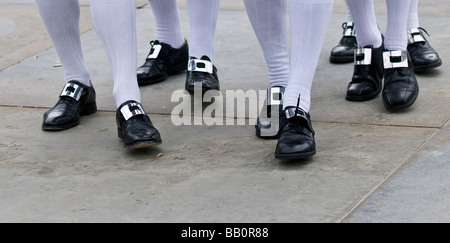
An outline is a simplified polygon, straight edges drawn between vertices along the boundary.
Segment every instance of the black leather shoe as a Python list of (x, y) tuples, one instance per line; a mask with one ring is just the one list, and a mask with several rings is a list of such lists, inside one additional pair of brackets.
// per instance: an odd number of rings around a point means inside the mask
[(116, 116), (116, 121), (118, 129), (118, 136), (123, 139), (124, 143), (124, 147), (133, 149), (138, 148), (144, 148), (149, 147), (155, 145), (161, 144), (162, 142), (159, 131), (154, 127), (150, 119), (139, 102), (131, 100), (124, 103), (117, 109)]
[(190, 94), (194, 94), (195, 87), (201, 88), (203, 93), (209, 90), (220, 90), (220, 86), (217, 73), (217, 68), (212, 64), (210, 59), (206, 56), (203, 56), (200, 60), (193, 57), (190, 58), (188, 66), (188, 70), (186, 78), (185, 88)]
[(419, 87), (414, 73), (412, 64), (407, 51), (387, 51), (383, 53), (384, 57), (385, 78), (382, 96), (383, 103), (386, 109), (391, 110), (401, 110), (410, 107), (415, 101), (419, 93)]
[[(278, 87), (272, 87), (267, 90), (267, 96), (263, 108), (258, 116), (257, 121), (255, 125), (256, 133), (257, 137), (264, 139), (274, 139), (279, 137), (280, 128), (286, 121), (287, 123), (286, 117), (281, 115), (284, 111), (283, 110), (283, 104), (282, 99), (284, 94), (285, 88), (276, 86)], [(278, 113), (273, 114), (272, 111), (276, 111)]]
[(383, 69), (383, 61), (382, 56), (384, 49), (384, 45), (382, 45), (378, 48), (374, 48), (371, 46), (367, 46), (363, 48), (359, 48), (355, 50), (355, 62), (354, 71), (351, 82), (349, 83), (347, 88), (346, 99), (350, 101), (364, 101), (372, 99), (376, 97), (380, 93), (382, 89)]
[(423, 28), (415, 28), (417, 29), (412, 29), (408, 31), (408, 45), (407, 49), (415, 72), (420, 72), (429, 70), (441, 66), (442, 61), (438, 54), (431, 46), (424, 36), (422, 31), (428, 34)]
[(149, 85), (161, 82), (165, 80), (168, 76), (180, 73), (187, 69), (187, 63), (189, 59), (188, 46), (187, 41), (185, 41), (184, 45), (177, 49), (173, 48), (169, 45), (165, 43), (159, 42), (158, 40), (150, 41), (151, 49), (143, 65), (137, 68), (137, 77), (139, 86)]
[(96, 94), (93, 86), (86, 86), (77, 81), (68, 81), (64, 87), (59, 97), (59, 101), (55, 105), (55, 106), (46, 112), (43, 117), (42, 129), (49, 131), (58, 131), (68, 129), (77, 126), (80, 122), (80, 115), (88, 115), (97, 112), (96, 99)]
[(332, 48), (329, 60), (332, 63), (349, 63), (354, 61), (354, 51), (357, 47), (357, 42), (355, 33), (354, 22), (344, 22), (342, 25), (343, 31), (343, 35), (338, 45)]
[(297, 159), (306, 158), (312, 156), (316, 153), (315, 143), (315, 139), (314, 137), (315, 133), (312, 127), (310, 118), (310, 114), (304, 111), (300, 108), (292, 107), (286, 107), (283, 114), (286, 117), (287, 121), (281, 128), (281, 129), (275, 153), (275, 158), (280, 159)]

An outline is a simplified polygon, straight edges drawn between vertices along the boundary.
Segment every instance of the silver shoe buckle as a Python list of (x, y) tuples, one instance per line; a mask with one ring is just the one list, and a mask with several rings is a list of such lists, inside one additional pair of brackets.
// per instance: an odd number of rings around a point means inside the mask
[(352, 22), (347, 22), (346, 25), (344, 33), (344, 36), (353, 36), (353, 37), (357, 35), (355, 33), (356, 31), (354, 27), (354, 23)]
[(121, 108), (120, 111), (125, 119), (125, 120), (129, 120), (132, 117), (138, 115), (145, 114), (145, 112), (141, 104), (137, 103), (138, 102), (134, 102), (126, 105)]
[(150, 54), (149, 54), (147, 58), (150, 59), (154, 59), (158, 57), (161, 50), (162, 49), (162, 45), (156, 44), (158, 45), (154, 45), (152, 46), (153, 52)]
[(211, 62), (204, 60), (195, 59), (191, 59), (188, 64), (188, 71), (203, 72), (213, 74), (213, 65)]
[(275, 105), (282, 105), (283, 92), (281, 88), (282, 87), (272, 87), (267, 90), (267, 98), (266, 96), (267, 104), (268, 106)]
[(302, 109), (296, 108), (289, 108), (285, 110), (286, 118), (289, 119), (295, 116), (304, 117), (305, 115), (304, 111)]
[(371, 65), (372, 57), (372, 49), (370, 48), (357, 48), (355, 51), (355, 55), (354, 59), (355, 61), (355, 65)]
[(395, 68), (399, 68), (408, 67), (407, 51), (386, 51), (384, 52), (383, 53), (383, 58), (384, 68), (386, 69)]
[(76, 100), (78, 102), (82, 94), (83, 89), (84, 88), (79, 85), (78, 84), (69, 82), (70, 83), (66, 83), (60, 95), (61, 96), (66, 97), (70, 97)]
[(410, 30), (410, 35), (408, 39), (409, 41), (409, 43), (422, 42), (426, 42), (425, 38), (422, 35), (419, 29), (418, 28), (414, 28)]

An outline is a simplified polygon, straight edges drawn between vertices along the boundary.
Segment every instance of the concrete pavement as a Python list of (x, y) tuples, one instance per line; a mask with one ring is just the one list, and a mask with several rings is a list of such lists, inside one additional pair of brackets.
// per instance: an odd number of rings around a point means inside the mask
[[(334, 65), (328, 62), (329, 52), (338, 42), (342, 34), (341, 24), (346, 20), (344, 1), (336, 1), (312, 90), (311, 116), (316, 134), (317, 154), (310, 159), (299, 161), (281, 161), (274, 158), (275, 140), (259, 140), (247, 115), (247, 125), (204, 125), (174, 126), (170, 113), (179, 103), (171, 101), (172, 92), (184, 89), (185, 73), (173, 76), (161, 83), (141, 88), (142, 102), (155, 125), (162, 134), (163, 144), (149, 149), (134, 151), (126, 150), (117, 136), (115, 121), (115, 107), (112, 96), (112, 75), (103, 49), (92, 27), (88, 0), (81, 0), (81, 31), (85, 57), (97, 95), (99, 112), (82, 118), (80, 126), (63, 132), (49, 133), (41, 130), (42, 114), (55, 104), (63, 84), (63, 70), (58, 66), (59, 60), (32, 0), (0, 0), (0, 109), (1, 115), (0, 132), (0, 222), (154, 222), (211, 223), (244, 222), (253, 223), (304, 222), (308, 223), (407, 222), (450, 222), (450, 120), (449, 50), (445, 47), (450, 38), (450, 2), (441, 0), (433, 2), (433, 7), (423, 1), (419, 2), (420, 24), (431, 34), (428, 38), (443, 60), (443, 65), (435, 70), (417, 75), (420, 87), (419, 97), (411, 109), (398, 113), (389, 112), (382, 106), (381, 97), (362, 103), (349, 102), (344, 99), (346, 87), (352, 74), (353, 64)], [(216, 64), (223, 94), (228, 90), (265, 90), (268, 86), (268, 73), (262, 53), (247, 17), (241, 0), (222, 0), (216, 32)], [(146, 1), (138, 0), (137, 18), (138, 36), (138, 64), (144, 60), (154, 33), (152, 12)], [(384, 1), (375, 0), (380, 28), (385, 30), (387, 16)], [(188, 14), (183, 0), (179, 4), (183, 31), (189, 40)], [(244, 118), (236, 114), (232, 119)]]

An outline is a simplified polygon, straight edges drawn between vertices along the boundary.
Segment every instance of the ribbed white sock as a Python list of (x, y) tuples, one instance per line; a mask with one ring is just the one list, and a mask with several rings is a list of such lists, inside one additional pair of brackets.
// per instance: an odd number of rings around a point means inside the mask
[(355, 23), (355, 27), (357, 34), (357, 42), (359, 47), (363, 47), (371, 45), (375, 48), (381, 47), (382, 42), (381, 32), (378, 27), (377, 20), (374, 9), (373, 0), (347, 0), (347, 5), (350, 10)]
[(167, 44), (174, 48), (180, 48), (184, 43), (185, 39), (181, 29), (178, 11), (177, 4), (176, 0), (148, 0), (152, 10), (154, 17), (155, 23), (156, 37), (155, 39)]
[(350, 22), (354, 22), (353, 18), (351, 14), (351, 12), (348, 6), (347, 1), (345, 1), (346, 5), (345, 3), (346, 7), (347, 21)]
[(215, 59), (214, 42), (214, 37), (215, 33), (218, 14), (220, 0), (186, 0), (189, 14), (190, 30), (190, 34), (189, 55), (198, 59), (205, 55), (209, 57), (213, 64)]
[(407, 50), (407, 28), (408, 16), (410, 12), (410, 8), (411, 0), (386, 0), (388, 13), (388, 18), (386, 34), (385, 39), (385, 49), (390, 50)]
[(291, 51), (290, 76), (288, 84), (286, 88), (283, 103), (284, 108), (288, 106), (296, 106), (300, 94), (300, 107), (307, 112), (309, 112), (311, 100), (310, 99), (311, 89), (318, 62), (326, 34), (333, 7), (334, 0), (290, 0), (289, 6), (289, 10), (291, 33)]
[(64, 77), (66, 82), (73, 80), (75, 80), (85, 85), (90, 86), (90, 75), (85, 63), (82, 51), (79, 26), (80, 10), (78, 0), (60, 0), (56, 1), (40, 0), (35, 0), (42, 19), (60, 59), (64, 69)]
[(99, 38), (103, 45), (112, 69), (114, 82), (113, 94), (117, 108), (123, 103), (129, 100), (134, 100), (140, 103), (140, 91), (138, 86), (136, 74), (137, 52), (136, 29), (136, 4), (135, 0), (95, 0), (91, 2), (91, 8), (93, 24)]
[(287, 13), (287, 0), (279, 0), (275, 1), (271, 0), (244, 0), (246, 11), (261, 47), (268, 67), (270, 84), (271, 87), (277, 86), (286, 87), (289, 79), (289, 54), (287, 36), (287, 23), (286, 19)]
[(408, 30), (420, 27), (419, 23), (418, 10), (418, 0), (411, 0), (411, 4), (409, 13), (408, 18)]

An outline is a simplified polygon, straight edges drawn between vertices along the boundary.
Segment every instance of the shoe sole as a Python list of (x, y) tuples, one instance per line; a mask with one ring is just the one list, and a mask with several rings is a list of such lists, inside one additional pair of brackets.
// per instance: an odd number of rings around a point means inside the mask
[[(195, 93), (195, 88), (193, 87), (188, 87), (185, 89), (190, 95), (194, 95)], [(211, 90), (216, 91), (221, 91), (217, 89), (202, 88), (202, 91), (201, 92), (203, 96), (206, 92)]]
[(180, 63), (174, 65), (172, 69), (168, 71), (168, 74), (158, 79), (140, 78), (138, 78), (138, 85), (141, 86), (151, 85), (154, 84), (159, 83), (167, 79), (169, 76), (179, 74), (188, 69), (186, 63), (189, 61), (185, 60), (187, 61)]
[(316, 150), (311, 151), (306, 153), (299, 153), (285, 154), (275, 153), (275, 158), (278, 159), (288, 160), (293, 159), (303, 159), (308, 158), (316, 154)]
[[(80, 121), (77, 121), (77, 122), (69, 124), (56, 126), (42, 125), (42, 129), (46, 131), (60, 131), (69, 129), (74, 127), (80, 124)], [(97, 106), (95, 101), (94, 103), (86, 105), (83, 108), (80, 112), (79, 116), (85, 116), (90, 115), (96, 112), (97, 112)]]
[(162, 141), (140, 141), (135, 143), (129, 144), (124, 144), (124, 147), (130, 149), (139, 149), (151, 147), (161, 144), (162, 144)]
[(275, 134), (277, 135), (271, 136), (261, 136), (261, 134), (260, 130), (256, 129), (256, 136), (261, 139), (278, 139), (279, 137), (279, 133)]
[(166, 75), (158, 79), (148, 79), (144, 78), (138, 79), (138, 86), (143, 86), (150, 85), (154, 84), (159, 83), (165, 80), (170, 76), (168, 75)]
[(440, 59), (439, 61), (431, 64), (420, 66), (413, 66), (414, 72), (421, 72), (428, 71), (432, 69), (436, 68), (442, 65), (442, 61)]
[(74, 127), (80, 124), (80, 121), (78, 121), (78, 122), (70, 124), (59, 126), (52, 126), (42, 125), (42, 129), (46, 131), (60, 131), (69, 129)]
[(261, 136), (257, 134), (256, 134), (258, 138), (263, 139), (278, 139), (279, 137), (279, 135), (273, 136)]
[(329, 61), (332, 63), (339, 64), (346, 63), (350, 63), (354, 62), (354, 56), (344, 57), (346, 56), (342, 57), (336, 57), (330, 56)]

